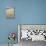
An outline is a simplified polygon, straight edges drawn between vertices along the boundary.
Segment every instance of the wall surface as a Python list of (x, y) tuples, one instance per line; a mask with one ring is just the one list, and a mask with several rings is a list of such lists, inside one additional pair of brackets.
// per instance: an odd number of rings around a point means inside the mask
[[(16, 19), (6, 19), (6, 9), (7, 7), (11, 7), (16, 8), (16, 1), (14, 0), (0, 0), (0, 44), (4, 44), (9, 42), (8, 38), (8, 34), (11, 32), (16, 32), (17, 35), (17, 26), (18, 20), (16, 15)], [(17, 42), (17, 38), (16, 41), (14, 42)]]
[[(8, 39), (7, 39), (9, 32), (18, 32), (17, 29), (17, 24), (46, 24), (46, 0), (0, 0), (0, 44), (8, 43)], [(5, 16), (6, 16), (5, 11), (8, 6), (10, 6), (14, 8), (15, 8), (16, 12), (15, 11), (16, 16), (15, 14), (16, 18), (14, 19), (6, 19)], [(17, 43), (17, 40), (16, 41)]]
[(19, 17), (20, 23), (23, 24), (46, 24), (46, 0), (16, 0), (16, 15), (20, 16)]

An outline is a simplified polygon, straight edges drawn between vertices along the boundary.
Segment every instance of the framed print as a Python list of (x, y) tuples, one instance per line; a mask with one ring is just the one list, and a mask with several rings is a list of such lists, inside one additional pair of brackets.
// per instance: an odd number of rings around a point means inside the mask
[[(25, 24), (22, 24), (18, 25), (18, 31), (19, 31), (18, 34), (20, 31), (20, 35), (17, 36), (21, 36), (19, 38), (20, 40), (24, 40), (25, 38), (25, 40), (38, 41), (46, 41), (46, 25), (37, 25)], [(21, 29), (19, 29), (19, 28), (20, 28)]]
[(6, 17), (9, 18), (14, 18), (15, 16), (15, 9), (10, 7), (11, 8), (6, 8)]

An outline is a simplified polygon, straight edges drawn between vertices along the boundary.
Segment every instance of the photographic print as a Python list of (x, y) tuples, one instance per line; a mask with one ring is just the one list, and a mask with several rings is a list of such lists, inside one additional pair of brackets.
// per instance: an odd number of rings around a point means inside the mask
[[(29, 24), (22, 24), (18, 25), (18, 30), (19, 36), (18, 34), (20, 45), (23, 46), (29, 44), (28, 45), (30, 46), (32, 42), (38, 42), (36, 43), (41, 42), (46, 42), (46, 25), (37, 25), (33, 24), (35, 25), (31, 24), (33, 25)], [(28, 44), (26, 44), (26, 43), (27, 43)]]
[(9, 7), (10, 8), (6, 8), (6, 17), (10, 19), (11, 18), (15, 18), (15, 8)]

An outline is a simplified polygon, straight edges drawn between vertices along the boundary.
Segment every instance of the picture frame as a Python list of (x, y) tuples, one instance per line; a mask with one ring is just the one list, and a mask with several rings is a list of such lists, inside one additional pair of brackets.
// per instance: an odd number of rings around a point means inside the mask
[(9, 19), (14, 19), (15, 17), (15, 8), (9, 7), (7, 8), (6, 9), (6, 18)]

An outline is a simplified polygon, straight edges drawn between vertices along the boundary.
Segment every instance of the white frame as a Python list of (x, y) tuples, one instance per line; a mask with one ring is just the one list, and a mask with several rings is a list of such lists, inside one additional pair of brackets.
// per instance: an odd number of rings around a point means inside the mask
[[(21, 27), (20, 27), (21, 25), (31, 25), (31, 24), (18, 24), (18, 43), (20, 43), (20, 29)], [(41, 25), (45, 25), (46, 26), (45, 24), (41, 24)], [(43, 41), (46, 41), (46, 40), (43, 40)], [(38, 23), (37, 25), (39, 25)], [(33, 24), (32, 25), (33, 25)], [(36, 25), (36, 24), (35, 24)]]

